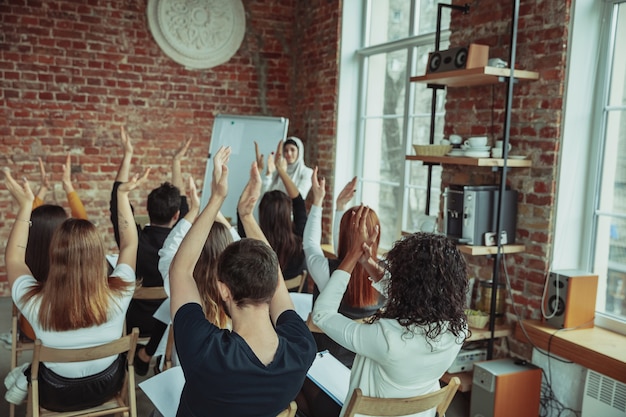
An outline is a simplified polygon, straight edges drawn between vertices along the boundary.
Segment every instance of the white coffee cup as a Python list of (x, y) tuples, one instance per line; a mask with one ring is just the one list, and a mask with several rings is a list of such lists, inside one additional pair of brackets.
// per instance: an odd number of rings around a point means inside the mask
[(466, 142), (469, 146), (474, 147), (482, 147), (486, 146), (488, 141), (488, 137), (486, 136), (478, 136), (476, 137), (472, 137), (468, 138)]
[(445, 139), (441, 139), (443, 140), (440, 140), (439, 144), (442, 145), (450, 145), (450, 141)]
[(451, 144), (455, 145), (459, 145), (463, 142), (463, 138), (459, 135), (455, 134), (451, 134), (449, 137), (449, 140)]
[[(495, 148), (499, 149), (503, 149), (503, 140), (497, 140), (495, 143)], [(509, 142), (508, 146), (508, 150), (510, 151), (512, 146), (511, 145)]]
[(491, 154), (493, 158), (502, 158), (503, 154), (503, 149), (501, 148), (497, 148), (497, 147), (491, 149)]

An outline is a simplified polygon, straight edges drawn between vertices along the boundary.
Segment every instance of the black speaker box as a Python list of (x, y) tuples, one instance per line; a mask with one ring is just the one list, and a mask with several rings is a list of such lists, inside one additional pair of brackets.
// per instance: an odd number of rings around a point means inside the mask
[(464, 46), (453, 48), (446, 50), (433, 52), (429, 54), (427, 69), (426, 73), (436, 73), (464, 69), (474, 68), (487, 66), (489, 49), (489, 46), (476, 44), (471, 44), (468, 46)]

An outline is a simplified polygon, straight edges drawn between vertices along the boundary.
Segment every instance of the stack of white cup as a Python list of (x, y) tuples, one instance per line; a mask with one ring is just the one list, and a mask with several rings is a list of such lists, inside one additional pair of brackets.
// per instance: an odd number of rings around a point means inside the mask
[[(503, 140), (497, 140), (494, 147), (491, 151), (491, 154), (493, 158), (502, 158), (503, 156)], [(509, 153), (511, 149), (511, 145), (509, 142), (508, 147), (508, 148)]]

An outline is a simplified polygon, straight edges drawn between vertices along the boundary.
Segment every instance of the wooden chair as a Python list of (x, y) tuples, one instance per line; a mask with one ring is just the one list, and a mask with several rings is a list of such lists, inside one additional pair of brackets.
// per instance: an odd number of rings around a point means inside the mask
[(449, 406), (460, 384), (460, 379), (453, 376), (447, 386), (439, 390), (428, 394), (407, 398), (379, 398), (364, 396), (360, 388), (354, 390), (346, 407), (344, 417), (353, 417), (357, 414), (369, 416), (402, 416), (409, 415), (425, 411), (436, 407), (437, 416), (442, 417)]
[(285, 284), (288, 290), (292, 289), (297, 288), (297, 292), (301, 293), (303, 289), (304, 284), (306, 280), (307, 275), (307, 271), (305, 270), (302, 274), (298, 275), (297, 276), (290, 279), (285, 280)]
[[(132, 333), (109, 343), (88, 348), (68, 349), (59, 349), (43, 346), (38, 338), (35, 342), (31, 371), (31, 381), (28, 388), (28, 399), (27, 416), (37, 417), (54, 416), (64, 417), (79, 416), (100, 416), (113, 414), (133, 417), (137, 417), (135, 390), (135, 375), (133, 362), (135, 349), (139, 332), (135, 327)], [(41, 408), (39, 404), (39, 393), (38, 374), (40, 362), (78, 362), (103, 358), (120, 354), (127, 352), (127, 367), (124, 382), (121, 390), (114, 398), (98, 406), (83, 410), (68, 412), (54, 412)]]
[(291, 402), (287, 408), (279, 414), (278, 415), (277, 417), (294, 417), (296, 413), (297, 409), (297, 405), (295, 401), (291, 401)]
[(166, 344), (165, 352), (163, 360), (163, 371), (169, 369), (173, 366), (172, 362), (172, 358), (174, 343), (173, 329), (173, 325), (171, 323), (168, 327), (168, 336)]
[[(22, 340), (21, 336), (19, 318), (20, 320), (20, 313), (16, 305), (12, 302), (11, 334), (11, 350), (10, 369), (12, 370), (17, 367), (20, 354), (25, 351), (33, 350), (35, 342)], [(15, 404), (9, 403), (9, 417), (15, 417)]]
[(133, 299), (146, 300), (162, 300), (168, 298), (167, 294), (162, 286), (156, 287), (145, 287), (141, 286), (141, 287), (136, 288), (133, 295)]

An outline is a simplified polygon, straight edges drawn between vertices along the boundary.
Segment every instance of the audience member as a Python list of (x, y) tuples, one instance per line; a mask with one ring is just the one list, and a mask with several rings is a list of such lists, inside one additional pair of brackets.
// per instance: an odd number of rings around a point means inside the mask
[[(122, 333), (125, 313), (133, 293), (138, 239), (136, 229), (128, 226), (133, 220), (128, 194), (146, 180), (149, 169), (141, 179), (135, 178), (117, 187), (120, 245), (119, 261), (112, 275), (107, 276), (104, 244), (95, 226), (85, 219), (67, 219), (54, 231), (50, 245), (49, 271), (44, 281), (37, 281), (25, 261), (25, 255), (30, 229), (30, 218), (34, 196), (26, 180), (21, 185), (12, 178), (9, 169), (4, 169), (7, 187), (19, 206), (15, 222), (9, 236), (5, 254), (7, 277), (14, 302), (32, 325), (38, 338), (44, 345), (56, 348), (80, 348), (106, 343), (119, 338)], [(123, 356), (73, 363), (42, 363), (39, 374), (40, 394), (46, 391), (47, 395), (40, 395), (40, 404), (45, 408), (57, 411), (70, 411), (81, 407), (98, 405), (112, 397), (122, 387), (125, 363)], [(26, 375), (30, 371), (17, 368), (4, 379), (9, 388), (5, 398), (14, 403), (20, 403), (26, 396)]]
[[(46, 204), (44, 202), (47, 191), (51, 186), (42, 160), (38, 158), (41, 176), (40, 188), (33, 202), (33, 210), (31, 214), (31, 225), (25, 257), (26, 263), (37, 281), (42, 282), (47, 278), (49, 266), (49, 248), (53, 233), (63, 221), (69, 218), (64, 208), (58, 205)], [(71, 182), (71, 158), (68, 153), (63, 169), (62, 184), (66, 193), (72, 218), (88, 219), (83, 205)], [(36, 337), (33, 328), (24, 317), (20, 314), (20, 333), (33, 341)]]
[[(276, 159), (284, 156), (287, 163), (286, 172), (298, 189), (302, 197), (306, 198), (311, 187), (311, 179), (312, 169), (306, 166), (304, 160), (304, 147), (302, 141), (298, 137), (290, 136), (285, 141), (281, 140), (278, 145), (277, 150), (268, 157), (266, 174), (263, 179), (262, 195), (267, 191), (278, 190), (288, 193), (284, 183), (276, 169)], [(263, 158), (255, 142), (256, 157), (259, 171), (263, 171)]]
[[(464, 259), (454, 243), (444, 236), (425, 233), (414, 233), (397, 242), (386, 256), (384, 276), (375, 284), (387, 297), (387, 303), (366, 323), (358, 323), (339, 313), (341, 301), (354, 269), (361, 259), (371, 256), (371, 248), (378, 234), (378, 227), (372, 234), (367, 225), (369, 208), (362, 206), (351, 212), (351, 219), (357, 226), (346, 255), (315, 303), (313, 314), (314, 323), (336, 342), (357, 354), (352, 368), (347, 400), (355, 388), (360, 388), (364, 395), (382, 398), (400, 398), (426, 394), (440, 388), (439, 379), (455, 359), (467, 335), (467, 323), (464, 311), (465, 295), (467, 288), (467, 267)], [(419, 416), (435, 416), (435, 409), (419, 414)]]
[[(181, 161), (191, 143), (188, 139), (174, 155), (172, 162), (172, 183), (166, 182), (149, 193), (147, 201), (147, 210), (149, 218), (149, 224), (143, 227), (136, 225), (139, 236), (139, 242), (137, 256), (137, 279), (141, 286), (148, 287), (158, 287), (163, 286), (163, 279), (158, 269), (159, 252), (172, 227), (178, 220), (180, 216), (185, 216), (189, 210), (186, 197), (180, 193), (183, 186), (181, 167)], [(138, 347), (136, 355), (135, 370), (138, 375), (146, 375), (150, 364), (143, 359), (149, 358), (153, 355), (166, 329), (167, 325), (153, 318), (155, 312), (164, 300), (139, 300), (133, 299), (130, 304), (126, 319), (127, 333), (134, 327), (139, 327), (141, 337), (151, 337), (147, 345)], [(133, 152), (133, 145), (123, 125), (121, 131), (121, 139), (124, 151), (123, 156), (113, 187), (110, 204), (111, 219), (116, 241), (119, 246), (119, 225), (117, 221), (117, 187), (128, 180)]]
[(201, 306), (202, 300), (192, 273), (217, 214), (227, 194), (228, 161), (231, 148), (220, 148), (215, 155), (211, 194), (208, 203), (183, 240), (170, 267), (171, 313), (173, 319), (175, 343), (186, 381), (182, 393), (177, 415), (275, 416), (295, 398), (315, 355), (314, 342), (305, 324), (293, 309), (293, 304), (284, 284), (276, 255), (265, 239), (252, 214), (254, 206), (260, 195), (261, 180), (254, 162), (251, 172), (251, 178), (241, 197), (238, 210), (248, 238), (232, 243), (220, 254), (217, 267), (218, 287), (221, 300), (232, 320), (232, 331), (219, 328), (206, 319)]
[[(269, 191), (263, 194), (259, 206), (259, 224), (270, 245), (277, 254), (280, 266), (285, 279), (290, 279), (302, 274), (306, 267), (302, 243), (302, 238), (307, 218), (305, 203), (298, 189), (287, 172), (287, 160), (278, 152), (275, 159), (276, 165), (276, 171), (285, 188), (286, 192), (275, 190)], [(245, 237), (245, 231), (238, 215), (238, 231), (240, 235)]]
[[(339, 236), (335, 259), (327, 258), (320, 246), (321, 236), (322, 205), (325, 195), (325, 179), (317, 179), (317, 168), (315, 168), (312, 178), (312, 189), (313, 201), (305, 229), (303, 241), (303, 245), (306, 258), (307, 269), (316, 285), (314, 292), (314, 302), (327, 285), (331, 275), (347, 255), (353, 240), (356, 230), (356, 225), (353, 220), (353, 214), (357, 208), (353, 208), (342, 215), (338, 234)], [(377, 257), (378, 235), (371, 246), (371, 256), (360, 261), (351, 272), (352, 277), (341, 303), (340, 312), (351, 319), (361, 319), (372, 316), (383, 304), (385, 300), (378, 291), (371, 286), (370, 277), (382, 276), (383, 271), (377, 268), (378, 262)], [(327, 335), (316, 333), (315, 337), (318, 350), (328, 350), (347, 367), (351, 367), (354, 357), (354, 353), (347, 350), (330, 339)], [(338, 196), (338, 207), (347, 204), (353, 196), (356, 179), (352, 179)], [(371, 233), (380, 226), (379, 220), (374, 210), (367, 210), (367, 229)]]

